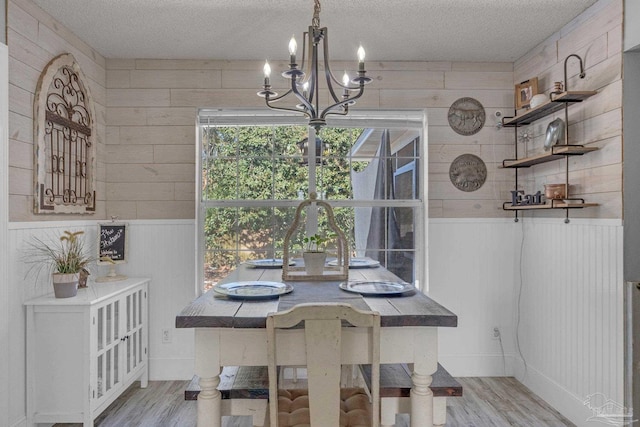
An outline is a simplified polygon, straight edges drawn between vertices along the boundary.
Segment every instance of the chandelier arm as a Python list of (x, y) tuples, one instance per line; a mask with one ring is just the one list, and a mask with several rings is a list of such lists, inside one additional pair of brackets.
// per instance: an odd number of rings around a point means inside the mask
[(350, 91), (351, 91), (357, 88), (351, 88), (342, 84), (334, 75), (330, 67), (329, 49), (328, 34), (328, 30), (325, 26), (322, 30), (324, 34), (323, 43), (323, 53), (325, 73), (325, 77), (327, 84), (327, 86), (333, 100), (337, 103), (341, 102), (339, 97), (336, 94), (333, 87), (332, 81), (339, 86)]
[(307, 74), (305, 71), (305, 64), (308, 64), (307, 57), (306, 58), (307, 52), (307, 45), (309, 38), (309, 32), (307, 31), (308, 32), (303, 32), (302, 55), (302, 60), (299, 68), (303, 73)]
[(306, 110), (305, 114), (311, 115), (309, 116), (312, 117), (316, 115), (316, 110), (312, 104), (312, 96), (308, 99), (302, 94), (299, 92), (298, 85), (296, 82), (296, 77), (292, 75), (291, 82), (291, 88), (289, 92), (293, 93), (295, 96), (302, 104)]
[(267, 99), (266, 97), (264, 98), (268, 101), (276, 102), (282, 99), (292, 92), (293, 91), (289, 90), (283, 94), (272, 98), (270, 97)]
[(346, 116), (348, 113), (348, 105), (344, 107), (344, 109), (338, 111), (334, 111), (326, 112), (326, 113), (323, 117), (326, 121), (326, 116), (329, 115), (339, 115)]
[(318, 57), (318, 43), (323, 40), (325, 28), (321, 28), (309, 27), (309, 33), (313, 36), (309, 38), (309, 53), (311, 56), (309, 63), (310, 75), (309, 80), (310, 84), (309, 91), (309, 97), (308, 99), (311, 104), (314, 104), (314, 97), (315, 99), (315, 112), (320, 110), (319, 104), (320, 100), (320, 89), (318, 83), (319, 70)]
[(268, 98), (266, 101), (266, 105), (271, 109), (283, 111), (288, 111), (298, 113), (303, 113), (306, 117), (310, 118), (311, 116), (306, 111), (295, 108), (276, 106), (278, 105), (273, 105), (269, 102)]
[(362, 96), (364, 92), (364, 85), (361, 85), (358, 94), (353, 97), (337, 102), (334, 104), (329, 106), (323, 110), (320, 116), (321, 119), (325, 119), (328, 114), (347, 114), (345, 113), (341, 113), (332, 111), (340, 107), (347, 109), (349, 105), (354, 104), (356, 100)]

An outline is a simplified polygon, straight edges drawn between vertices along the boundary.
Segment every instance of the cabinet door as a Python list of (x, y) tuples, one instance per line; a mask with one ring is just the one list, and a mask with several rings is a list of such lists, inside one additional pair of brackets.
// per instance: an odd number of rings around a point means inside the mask
[(96, 370), (93, 398), (97, 400), (97, 403), (105, 399), (115, 391), (121, 383), (121, 378), (119, 354), (123, 342), (121, 334), (121, 307), (122, 303), (120, 299), (114, 299), (97, 306), (94, 311), (96, 330), (97, 343), (96, 354)]
[(124, 371), (124, 381), (141, 366), (146, 357), (146, 341), (145, 337), (146, 333), (146, 293), (142, 286), (124, 297), (124, 334), (122, 368)]

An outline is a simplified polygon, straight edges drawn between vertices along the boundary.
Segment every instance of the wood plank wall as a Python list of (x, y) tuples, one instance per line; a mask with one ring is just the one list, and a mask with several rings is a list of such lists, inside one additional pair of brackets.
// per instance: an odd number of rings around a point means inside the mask
[[(193, 218), (194, 139), (194, 117), (197, 107), (222, 108), (265, 108), (255, 93), (261, 81), (261, 61), (152, 60), (107, 60), (107, 103), (108, 215), (143, 218)], [(426, 108), (429, 116), (429, 145), (430, 215), (434, 217), (451, 216), (497, 217), (505, 214), (499, 209), (511, 183), (496, 166), (513, 149), (510, 136), (494, 128), (496, 111), (507, 111), (513, 106), (512, 64), (429, 62), (369, 62), (367, 68), (374, 80), (356, 107), (365, 109)], [(488, 183), (475, 193), (464, 193), (455, 189), (449, 180), (448, 169), (454, 158), (462, 153), (472, 153), (483, 157), (489, 171)], [(467, 96), (477, 98), (486, 107), (488, 119), (485, 128), (473, 136), (459, 136), (448, 126), (447, 111), (454, 100)], [(285, 68), (286, 64), (282, 62), (272, 64), (273, 69)], [(349, 64), (336, 64), (339, 70)]]
[[(91, 81), (90, 88), (97, 103), (98, 125), (98, 218), (117, 215), (123, 218), (194, 218), (195, 135), (194, 122), (197, 108), (264, 108), (255, 92), (260, 83), (262, 62), (256, 61), (192, 60), (106, 60), (28, 0), (11, 0), (9, 6), (11, 137), (10, 173), (10, 217), (12, 221), (48, 220), (52, 218), (32, 215), (32, 103), (39, 73), (50, 59), (62, 52), (72, 52)], [(511, 139), (508, 133), (496, 131), (494, 113), (509, 111), (513, 106), (512, 63), (391, 62), (368, 62), (368, 68), (374, 80), (357, 108), (427, 108), (429, 120), (430, 215), (434, 217), (493, 217), (506, 215), (499, 208), (511, 185), (510, 177), (496, 167), (503, 157), (510, 157)], [(489, 171), (488, 181), (482, 189), (473, 193), (460, 192), (449, 182), (448, 169), (452, 160), (461, 153), (472, 153), (483, 157)], [(450, 129), (446, 118), (448, 109), (455, 100), (467, 96), (477, 98), (487, 110), (487, 124), (481, 132), (472, 136), (460, 136)], [(335, 64), (339, 68), (348, 68), (348, 64)], [(283, 63), (275, 63), (274, 67), (286, 67)]]
[[(9, 167), (10, 221), (35, 221), (60, 220), (60, 216), (42, 215), (36, 217), (33, 213), (33, 101), (39, 76), (46, 65), (57, 55), (68, 52), (73, 54), (88, 80), (89, 90), (95, 102), (96, 122), (97, 166), (96, 213), (90, 217), (97, 219), (105, 219), (105, 160), (104, 147), (106, 123), (105, 105), (106, 101), (105, 74), (105, 59), (65, 27), (61, 25), (29, 0), (9, 0), (8, 9), (9, 81), (9, 128), (10, 146)], [(86, 219), (88, 216), (77, 215), (63, 217), (67, 219)]]
[[(255, 92), (261, 81), (260, 61), (110, 59), (106, 60), (28, 0), (11, 0), (9, 4), (10, 84), (11, 126), (10, 187), (11, 221), (48, 219), (31, 215), (32, 145), (32, 102), (39, 72), (53, 56), (66, 51), (74, 53), (90, 80), (90, 88), (98, 106), (98, 217), (117, 215), (124, 218), (194, 218), (195, 137), (194, 120), (197, 108), (264, 108)], [(357, 107), (362, 109), (425, 108), (428, 116), (429, 194), (430, 217), (507, 217), (500, 208), (512, 187), (513, 171), (499, 169), (500, 161), (513, 155), (513, 130), (496, 130), (495, 111), (511, 114), (513, 106), (513, 83), (538, 75), (541, 90), (549, 91), (554, 81), (562, 80), (562, 61), (568, 53), (576, 52), (585, 56), (588, 78), (576, 83), (576, 64), (570, 63), (571, 87), (576, 89), (593, 88), (603, 92), (582, 106), (571, 109), (571, 131), (575, 139), (599, 146), (602, 151), (572, 160), (571, 180), (575, 183), (574, 194), (582, 194), (604, 206), (577, 212), (576, 216), (615, 218), (621, 215), (620, 145), (621, 125), (619, 110), (621, 91), (620, 71), (621, 17), (605, 13), (595, 25), (584, 27), (579, 19), (549, 40), (513, 64), (505, 63), (423, 62), (368, 62), (368, 69), (374, 81)], [(449, 181), (448, 170), (452, 160), (462, 153), (473, 153), (484, 159), (489, 171), (488, 182), (478, 191), (470, 193), (459, 192)], [(447, 124), (447, 110), (455, 100), (466, 95), (478, 99), (487, 109), (487, 122), (481, 132), (472, 136), (459, 136)], [(525, 188), (538, 189), (546, 182), (559, 180), (562, 176), (560, 161), (533, 168), (534, 174), (525, 179)], [(531, 149), (540, 148), (547, 121), (533, 125), (537, 136)], [(604, 32), (596, 38), (591, 33), (596, 29)], [(286, 67), (282, 62), (273, 64), (275, 69)], [(550, 216), (562, 214), (545, 212), (536, 215)]]
[[(585, 198), (587, 202), (600, 203), (599, 207), (572, 211), (570, 216), (594, 218), (621, 218), (622, 212), (622, 0), (601, 0), (558, 32), (514, 63), (514, 84), (537, 76), (539, 92), (547, 94), (552, 90), (554, 82), (563, 80), (565, 58), (572, 54), (577, 54), (583, 58), (586, 74), (584, 79), (578, 79), (579, 63), (576, 58), (570, 58), (567, 63), (568, 86), (570, 90), (596, 90), (599, 94), (569, 108), (569, 143), (598, 147), (598, 151), (582, 156), (571, 157), (569, 169), (570, 192), (575, 196)], [(564, 182), (565, 161), (555, 161), (522, 170), (524, 188), (527, 192), (543, 188), (544, 184)], [(542, 152), (546, 129), (549, 122), (558, 117), (564, 118), (563, 111), (529, 126), (536, 138), (527, 146), (533, 154)], [(534, 216), (549, 217), (549, 213), (535, 213)]]

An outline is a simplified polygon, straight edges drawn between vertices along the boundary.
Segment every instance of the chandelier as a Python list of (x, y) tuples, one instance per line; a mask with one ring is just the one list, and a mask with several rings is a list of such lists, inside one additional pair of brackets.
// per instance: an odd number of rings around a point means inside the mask
[[(328, 114), (346, 115), (350, 106), (363, 95), (365, 85), (370, 82), (372, 78), (367, 77), (364, 65), (365, 51), (361, 45), (357, 52), (359, 62), (357, 76), (351, 79), (345, 70), (342, 81), (337, 80), (330, 69), (328, 39), (328, 31), (326, 27), (320, 28), (320, 0), (314, 0), (315, 4), (312, 23), (307, 32), (303, 32), (303, 43), (302, 62), (299, 67), (296, 61), (297, 44), (294, 36), (289, 43), (290, 62), (289, 68), (283, 72), (282, 76), (290, 80), (290, 87), (285, 94), (279, 95), (271, 89), (270, 79), (271, 67), (266, 60), (264, 67), (264, 81), (263, 90), (257, 94), (265, 99), (266, 104), (270, 109), (301, 112), (309, 118), (309, 125), (318, 130), (326, 124), (326, 118)], [(324, 67), (324, 76), (331, 99), (332, 104), (321, 110), (319, 100), (319, 81), (321, 77), (319, 69), (319, 49), (321, 42)], [(294, 100), (295, 105), (288, 107), (277, 106), (273, 104), (286, 98)]]

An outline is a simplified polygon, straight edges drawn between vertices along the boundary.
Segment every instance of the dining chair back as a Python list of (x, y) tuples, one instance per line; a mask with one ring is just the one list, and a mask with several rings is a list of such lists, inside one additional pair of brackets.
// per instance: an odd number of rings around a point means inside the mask
[[(380, 315), (376, 312), (359, 310), (347, 304), (335, 303), (310, 303), (297, 305), (286, 311), (267, 315), (267, 331), (270, 423), (272, 427), (290, 427), (298, 425), (310, 425), (314, 427), (338, 426), (343, 427), (368, 426), (379, 427), (380, 417), (379, 379), (380, 375)], [(363, 390), (341, 390), (342, 347), (343, 323), (364, 329), (368, 337), (369, 351), (367, 359), (372, 366), (371, 397)], [(308, 391), (278, 389), (278, 365), (286, 364), (278, 354), (285, 355), (287, 351), (284, 338), (279, 340), (277, 330), (304, 327)]]

